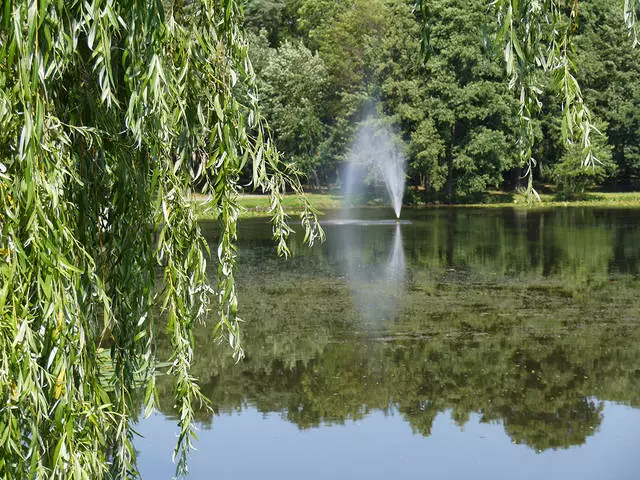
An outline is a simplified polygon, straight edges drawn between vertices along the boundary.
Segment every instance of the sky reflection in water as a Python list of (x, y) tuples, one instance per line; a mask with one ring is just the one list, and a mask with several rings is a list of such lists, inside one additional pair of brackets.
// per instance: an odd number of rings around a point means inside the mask
[[(262, 414), (251, 406), (241, 412), (217, 417), (213, 429), (200, 431), (197, 451), (193, 452), (190, 461), (190, 479), (304, 479), (308, 480), (345, 479), (468, 479), (507, 480), (530, 479), (559, 480), (638, 480), (637, 448), (640, 438), (640, 411), (607, 402), (604, 410), (605, 420), (598, 433), (582, 446), (560, 451), (535, 452), (523, 445), (513, 445), (499, 424), (479, 423), (479, 415), (474, 414), (464, 428), (455, 425), (448, 412), (439, 414), (430, 437), (413, 434), (409, 426), (397, 415), (386, 415), (379, 411), (373, 412), (365, 419), (327, 428), (301, 430), (276, 414)], [(173, 448), (174, 436), (168, 434), (175, 423), (159, 414), (147, 419), (141, 426), (141, 432), (146, 438), (136, 442), (142, 452), (138, 462), (145, 479), (169, 479), (174, 467), (167, 453)]]

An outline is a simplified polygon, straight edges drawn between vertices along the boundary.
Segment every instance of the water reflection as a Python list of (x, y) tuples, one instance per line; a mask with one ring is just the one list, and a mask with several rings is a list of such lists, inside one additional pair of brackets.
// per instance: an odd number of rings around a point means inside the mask
[[(540, 480), (638, 480), (637, 444), (638, 433), (632, 429), (640, 424), (640, 412), (607, 402), (603, 411), (606, 419), (596, 437), (582, 447), (560, 452), (550, 451), (540, 453), (511, 443), (498, 424), (484, 422), (479, 415), (473, 414), (463, 430), (451, 424), (450, 412), (444, 412), (435, 419), (432, 436), (412, 435), (398, 415), (373, 412), (364, 421), (348, 422), (339, 428), (322, 428), (301, 431), (294, 425), (281, 419), (279, 414), (260, 413), (253, 407), (247, 407), (242, 413), (224, 414), (216, 418), (215, 429), (199, 434), (198, 448), (190, 459), (190, 480), (210, 479), (214, 470), (216, 480), (263, 478), (322, 480), (329, 478), (363, 478), (369, 480), (386, 480), (394, 478), (432, 478), (443, 479)], [(172, 426), (160, 416), (154, 416), (140, 428), (146, 437), (140, 444), (143, 450), (138, 462), (145, 478), (159, 480), (168, 478), (173, 466), (167, 452), (171, 450), (174, 438), (165, 434)]]
[[(406, 265), (402, 237), (401, 225), (395, 222), (391, 224), (371, 224), (373, 228), (392, 229), (391, 244), (387, 247), (384, 240), (379, 250), (372, 253), (367, 243), (369, 236), (369, 225), (355, 224), (345, 224), (333, 232), (341, 238), (342, 248), (344, 275), (349, 287), (355, 308), (361, 321), (366, 325), (373, 326), (379, 325), (384, 321), (395, 320), (397, 309), (402, 300), (405, 289)], [(389, 251), (385, 259), (385, 250)]]
[(393, 243), (386, 266), (386, 273), (392, 286), (404, 290), (404, 286), (406, 270), (406, 262), (404, 252), (400, 223), (397, 223), (393, 239)]
[[(194, 372), (218, 412), (241, 412), (249, 406), (263, 413), (273, 412), (302, 429), (361, 419), (375, 412), (399, 414), (415, 433), (430, 436), (437, 417), (447, 411), (460, 427), (476, 416), (483, 422), (499, 425), (512, 443), (526, 445), (535, 452), (581, 445), (598, 433), (604, 419), (603, 402), (613, 402), (640, 409), (640, 301), (638, 297), (640, 257), (640, 211), (560, 210), (519, 215), (511, 211), (442, 210), (414, 212), (410, 224), (400, 226), (336, 225), (327, 227), (328, 243), (308, 251), (293, 243), (294, 258), (286, 261), (273, 258), (269, 226), (254, 221), (241, 224), (240, 290), (245, 328), (246, 360), (236, 365), (224, 349), (212, 347), (207, 329), (198, 333)], [(171, 384), (165, 377), (159, 377), (161, 410), (172, 416)], [(168, 339), (158, 338), (159, 357), (169, 355)], [(206, 427), (213, 419), (205, 410), (199, 416)]]

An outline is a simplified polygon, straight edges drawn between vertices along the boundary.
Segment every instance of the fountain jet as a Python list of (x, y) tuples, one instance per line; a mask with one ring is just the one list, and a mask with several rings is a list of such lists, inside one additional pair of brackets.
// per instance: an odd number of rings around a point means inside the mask
[(350, 153), (344, 176), (344, 190), (345, 200), (351, 203), (363, 194), (365, 184), (384, 183), (397, 219), (400, 218), (405, 181), (406, 161), (400, 147), (400, 142), (393, 134), (389, 127), (376, 118), (370, 118), (361, 124)]

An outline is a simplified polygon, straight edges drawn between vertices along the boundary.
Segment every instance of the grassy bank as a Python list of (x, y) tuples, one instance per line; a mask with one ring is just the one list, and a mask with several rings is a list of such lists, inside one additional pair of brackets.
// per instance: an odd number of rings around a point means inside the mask
[[(640, 192), (588, 192), (575, 199), (569, 200), (561, 200), (552, 194), (540, 194), (541, 201), (529, 205), (523, 196), (518, 194), (501, 192), (490, 192), (483, 203), (446, 205), (462, 208), (503, 208), (507, 207), (536, 209), (558, 207), (590, 207), (613, 208), (640, 208)], [(261, 195), (242, 195), (239, 202), (243, 209), (241, 218), (268, 216), (270, 203), (268, 197)], [(341, 196), (332, 194), (308, 194), (306, 195), (315, 207), (321, 212), (339, 209), (341, 205)], [(302, 208), (300, 201), (294, 195), (286, 195), (283, 200), (287, 212), (292, 215), (300, 212)], [(198, 216), (202, 220), (215, 219), (215, 212), (207, 211), (203, 205), (206, 197), (197, 195), (192, 198), (199, 206)], [(426, 204), (421, 206), (429, 207), (438, 206), (445, 206), (445, 204)]]
[(521, 194), (516, 193), (494, 192), (489, 192), (485, 202), (459, 206), (468, 207), (484, 208), (491, 207), (502, 208), (506, 207), (527, 208), (575, 207), (627, 208), (640, 208), (640, 192), (606, 192), (595, 191), (584, 193), (577, 197), (570, 199), (563, 199), (554, 194), (550, 194), (546, 193), (540, 194), (540, 202), (527, 203), (526, 198)]
[[(270, 201), (268, 197), (264, 195), (252, 195), (241, 195), (239, 202), (242, 208), (241, 218), (261, 217), (269, 215)], [(339, 209), (341, 204), (341, 196), (329, 194), (306, 194), (313, 206), (321, 212), (328, 210), (332, 210)], [(287, 195), (283, 198), (283, 202), (286, 212), (292, 216), (302, 211), (302, 205), (299, 199), (294, 195)], [(216, 218), (215, 212), (209, 211), (205, 209), (204, 204), (207, 198), (204, 196), (197, 195), (192, 198), (199, 205), (198, 216), (200, 220), (210, 220)]]

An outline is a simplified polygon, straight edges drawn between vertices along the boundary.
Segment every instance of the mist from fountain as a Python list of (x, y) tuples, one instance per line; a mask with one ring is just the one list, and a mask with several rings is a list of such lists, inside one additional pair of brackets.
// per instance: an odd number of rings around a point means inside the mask
[(361, 124), (350, 152), (347, 164), (343, 173), (343, 192), (346, 204), (352, 204), (362, 199), (366, 185), (384, 182), (397, 219), (400, 218), (405, 182), (406, 163), (399, 141), (393, 134), (390, 128), (379, 120), (373, 117)]

